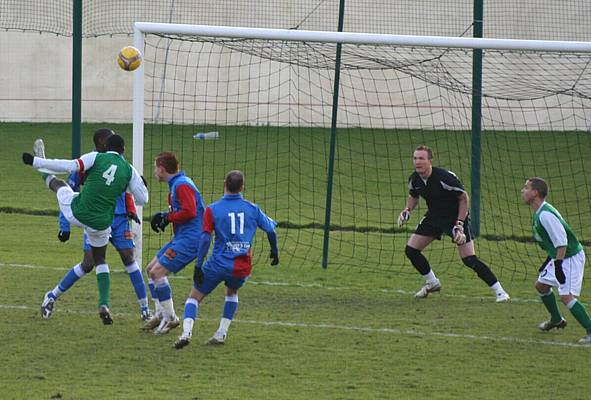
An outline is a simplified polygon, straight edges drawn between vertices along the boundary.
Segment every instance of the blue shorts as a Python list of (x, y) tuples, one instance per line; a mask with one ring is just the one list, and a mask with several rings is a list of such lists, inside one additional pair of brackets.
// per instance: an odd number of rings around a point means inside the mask
[(243, 278), (238, 278), (232, 275), (232, 269), (225, 268), (214, 262), (207, 261), (202, 267), (203, 275), (203, 284), (197, 285), (194, 281), (193, 287), (201, 293), (206, 295), (210, 293), (222, 282), (224, 282), (226, 287), (237, 290), (242, 287), (249, 277)]
[[(129, 221), (126, 216), (116, 215), (111, 228), (111, 235), (109, 239), (111, 243), (117, 250), (130, 249), (136, 248), (133, 239), (133, 234), (131, 230)], [(88, 252), (91, 249), (89, 244), (87, 234), (84, 232), (84, 237), (83, 246), (84, 252)]]
[(180, 271), (187, 265), (196, 259), (198, 252), (198, 248), (199, 240), (176, 240), (174, 239), (162, 247), (156, 256), (160, 264), (170, 271), (176, 274)]

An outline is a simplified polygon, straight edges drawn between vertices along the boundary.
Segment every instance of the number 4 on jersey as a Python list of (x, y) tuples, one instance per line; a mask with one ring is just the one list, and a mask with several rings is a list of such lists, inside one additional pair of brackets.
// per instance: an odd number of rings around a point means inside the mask
[(109, 186), (111, 185), (115, 178), (115, 174), (117, 169), (117, 165), (112, 164), (102, 175), (106, 182), (106, 185)]

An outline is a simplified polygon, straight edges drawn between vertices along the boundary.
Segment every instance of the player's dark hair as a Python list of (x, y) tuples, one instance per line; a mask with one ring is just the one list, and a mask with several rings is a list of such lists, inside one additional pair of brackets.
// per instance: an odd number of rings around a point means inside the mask
[(239, 193), (244, 185), (244, 175), (241, 171), (237, 170), (232, 170), (226, 175), (224, 183), (227, 189), (230, 193)]
[(538, 177), (534, 177), (527, 180), (531, 188), (537, 191), (541, 198), (546, 198), (549, 192), (549, 188), (547, 183), (543, 179)]
[(112, 130), (107, 128), (100, 128), (94, 132), (93, 141), (95, 145), (95, 146), (99, 146), (105, 144), (107, 139), (116, 133)]
[(125, 149), (125, 145), (124, 140), (120, 135), (114, 134), (107, 138), (106, 145), (107, 151), (114, 151), (120, 153), (118, 154), (123, 154)]
[(428, 159), (431, 160), (433, 157), (433, 152), (431, 148), (425, 145), (420, 145), (415, 148), (415, 151), (426, 151), (428, 155)]
[(156, 156), (155, 162), (156, 166), (160, 166), (164, 168), (166, 172), (170, 174), (174, 174), (178, 173), (179, 169), (179, 163), (177, 159), (175, 154), (171, 152), (162, 152)]

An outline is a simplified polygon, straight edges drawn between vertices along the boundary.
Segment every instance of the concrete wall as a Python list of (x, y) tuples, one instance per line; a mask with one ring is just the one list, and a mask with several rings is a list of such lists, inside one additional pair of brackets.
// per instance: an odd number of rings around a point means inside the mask
[[(4, 56), (0, 58), (0, 121), (66, 122), (71, 120), (72, 38), (48, 34), (9, 32), (0, 32), (0, 50)], [(85, 122), (130, 122), (132, 117), (132, 74), (121, 70), (116, 63), (116, 57), (120, 48), (126, 45), (132, 44), (132, 38), (122, 37), (86, 38), (83, 43), (83, 60), (82, 117)]]
[[(71, 120), (71, 38), (44, 33), (0, 32), (0, 50), (3, 55), (0, 59), (0, 121), (67, 122)], [(83, 102), (82, 117), (85, 122), (132, 122), (132, 74), (119, 69), (116, 63), (116, 56), (120, 48), (133, 42), (131, 37), (102, 37), (86, 38), (83, 43)], [(539, 14), (539, 20), (545, 23), (547, 32), (557, 32), (554, 20), (546, 17), (552, 13), (552, 6), (541, 5), (517, 15), (496, 15), (492, 9), (489, 13), (489, 36), (508, 37), (513, 31), (516, 37), (527, 37), (527, 23), (520, 17)], [(426, 31), (417, 31), (418, 24), (403, 24), (404, 18), (419, 18), (420, 10), (411, 6), (404, 8), (404, 14), (397, 14), (390, 10), (384, 13), (395, 15), (395, 26), (401, 29), (388, 33), (437, 34), (433, 30), (438, 26), (443, 34), (458, 35), (465, 26), (469, 26), (470, 12), (447, 10), (446, 18), (451, 18), (448, 29), (432, 23), (425, 27)], [(396, 88), (387, 94), (386, 104), (404, 105), (411, 101), (426, 105), (435, 88), (426, 87), (414, 93), (406, 92), (395, 97)], [(580, 17), (589, 14), (591, 6), (583, 4), (579, 14), (575, 9), (567, 10), (567, 14), (572, 15), (571, 38), (579, 39), (587, 29)], [(549, 117), (533, 115), (521, 125), (538, 126), (543, 119), (560, 120), (562, 111), (556, 108)], [(584, 112), (578, 112), (577, 124), (564, 126), (577, 128), (588, 123)], [(329, 114), (325, 109), (320, 114), (308, 109), (320, 124), (326, 124), (325, 116)], [(493, 114), (488, 119), (500, 121), (516, 121), (514, 116), (507, 117)], [(277, 111), (287, 116), (277, 122), (282, 124), (291, 120), (288, 114), (291, 105)], [(373, 126), (372, 118), (362, 118), (352, 123), (367, 126)], [(248, 24), (254, 18), (251, 14), (247, 20), (241, 21), (237, 12), (232, 22)], [(306, 29), (322, 29), (316, 17)], [(412, 112), (400, 107), (400, 112), (407, 118), (412, 118)], [(290, 10), (288, 5), (284, 5), (284, 9), (276, 10), (279, 16)], [(362, 2), (353, 2), (349, 10), (359, 9)], [(531, 28), (536, 32), (544, 32), (544, 26), (537, 25)], [(396, 113), (396, 110), (378, 110), (377, 116), (386, 112)], [(398, 116), (388, 114), (391, 121), (401, 121)], [(375, 14), (367, 13), (366, 19), (379, 18)], [(251, 121), (254, 117), (248, 116), (237, 120)], [(437, 126), (442, 125), (443, 117), (433, 123)], [(411, 126), (424, 124), (422, 120), (416, 120)], [(433, 23), (437, 16), (424, 16)], [(320, 93), (309, 93), (312, 98), (319, 97)], [(470, 75), (470, 68), (468, 64), (464, 75)], [(353, 26), (362, 27), (358, 18)], [(581, 79), (589, 81), (589, 74), (585, 74)], [(334, 15), (334, 10), (323, 10), (330, 15)], [(540, 85), (544, 84), (545, 77), (540, 76)], [(507, 21), (505, 25), (498, 23), (502, 19)], [(256, 88), (250, 87), (251, 92), (257, 92)], [(371, 26), (370, 21), (365, 21), (365, 25)], [(349, 83), (353, 89), (356, 83)], [(222, 113), (217, 116), (223, 120)]]

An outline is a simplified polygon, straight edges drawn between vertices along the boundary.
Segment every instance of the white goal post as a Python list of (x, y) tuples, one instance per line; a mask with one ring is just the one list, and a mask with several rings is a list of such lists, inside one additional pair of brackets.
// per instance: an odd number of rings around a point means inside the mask
[[(382, 45), (422, 47), (507, 50), (591, 53), (591, 42), (522, 40), (427, 36), (394, 35), (359, 33), (293, 30), (194, 25), (136, 22), (134, 26), (134, 46), (142, 51), (145, 47), (145, 34), (165, 34), (179, 36), (198, 36), (232, 38), (257, 39), (284, 41), (315, 42), (328, 43)], [(134, 73), (133, 106), (133, 153), (132, 162), (139, 172), (143, 175), (144, 157), (144, 62)], [(139, 232), (136, 232), (137, 255), (141, 261), (142, 245), (142, 227), (138, 226)], [(143, 212), (140, 206), (137, 212), (141, 219)]]

